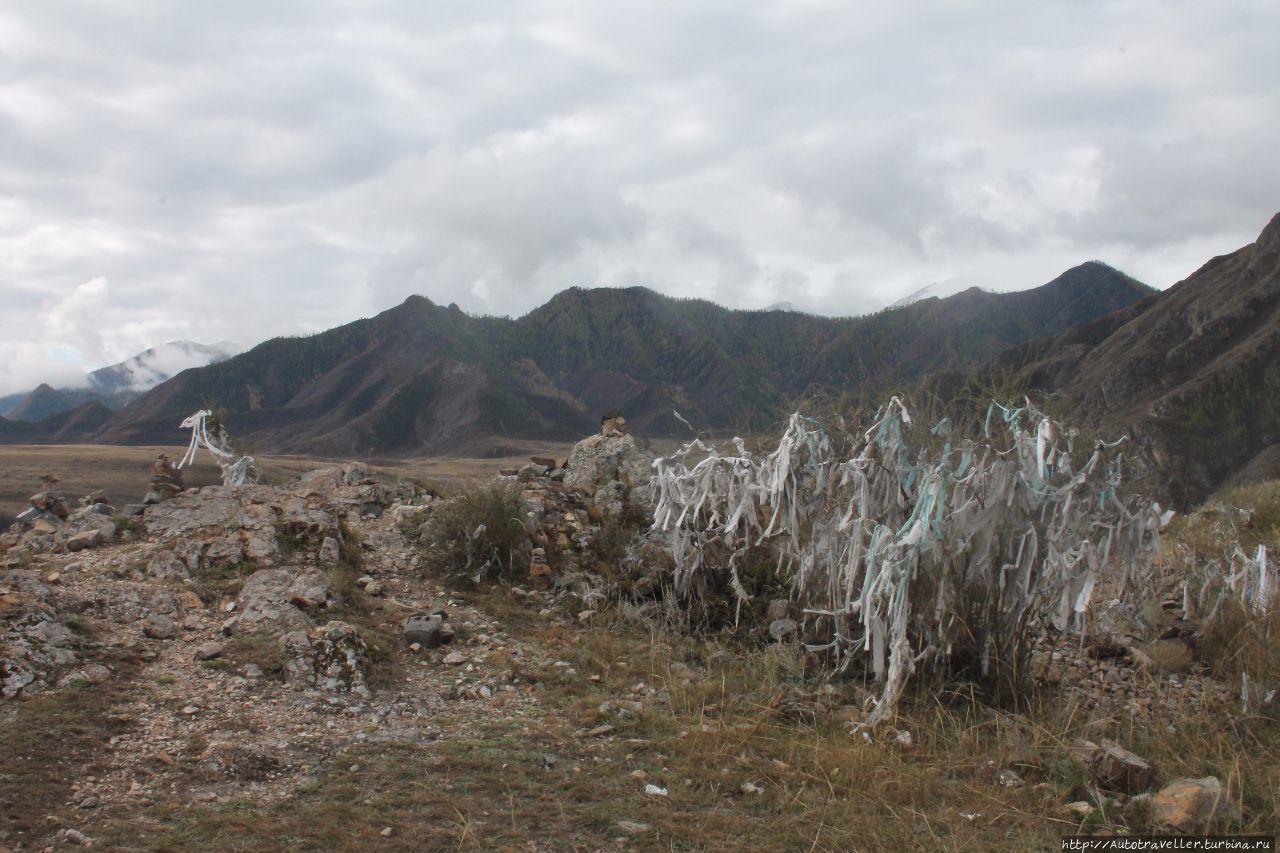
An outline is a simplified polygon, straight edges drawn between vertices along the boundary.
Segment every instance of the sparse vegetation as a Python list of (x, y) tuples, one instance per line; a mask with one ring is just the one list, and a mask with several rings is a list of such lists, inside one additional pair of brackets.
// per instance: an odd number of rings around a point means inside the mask
[(530, 546), (524, 526), (525, 509), (517, 486), (491, 483), (466, 488), (434, 509), (423, 536), (424, 553), (432, 570), (456, 579), (477, 582), (484, 578), (511, 577), (516, 567), (527, 564)]

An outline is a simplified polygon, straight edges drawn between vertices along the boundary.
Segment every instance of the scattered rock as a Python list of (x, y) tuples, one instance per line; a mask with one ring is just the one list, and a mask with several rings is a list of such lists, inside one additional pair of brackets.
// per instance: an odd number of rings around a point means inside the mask
[(194, 658), (199, 661), (204, 661), (216, 659), (222, 655), (224, 650), (224, 646), (216, 641), (209, 641), (198, 645), (194, 651)]
[(144, 619), (142, 628), (144, 635), (150, 638), (164, 640), (171, 639), (178, 634), (178, 627), (172, 619), (162, 614), (152, 614)]
[(436, 648), (442, 644), (442, 636), (443, 616), (435, 614), (428, 615), (418, 614), (413, 614), (406, 619), (403, 626), (403, 639), (407, 645), (417, 644), (423, 648)]
[(1158, 829), (1173, 830), (1183, 833), (1200, 833), (1223, 828), (1240, 821), (1241, 813), (1239, 804), (1233, 801), (1217, 778), (1211, 776), (1198, 779), (1180, 779), (1171, 783), (1154, 795), (1150, 802), (1152, 822)]
[(1150, 784), (1152, 773), (1150, 765), (1142, 758), (1111, 741), (1104, 739), (1101, 745), (1085, 740), (1079, 746), (1079, 756), (1095, 780), (1104, 788), (1128, 794), (1134, 794), (1145, 790)]
[(66, 545), (68, 551), (75, 552), (84, 550), (96, 547), (104, 541), (103, 535), (99, 529), (91, 529), (72, 535), (67, 538)]

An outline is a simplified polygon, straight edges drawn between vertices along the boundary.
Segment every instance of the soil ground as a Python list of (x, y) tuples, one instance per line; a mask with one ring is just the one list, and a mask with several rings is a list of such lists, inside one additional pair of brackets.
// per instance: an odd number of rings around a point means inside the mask
[[(223, 612), (214, 604), (193, 609), (176, 639), (149, 639), (137, 623), (86, 618), (78, 627), (86, 639), (85, 663), (109, 667), (111, 677), (0, 705), (0, 849), (60, 846), (83, 836), (101, 850), (988, 850), (1059, 849), (1060, 836), (1085, 832), (1142, 832), (1142, 818), (1114, 807), (1075, 817), (1064, 805), (1089, 796), (1087, 773), (1070, 756), (1080, 738), (1114, 737), (1152, 762), (1160, 780), (1216, 775), (1245, 806), (1244, 832), (1272, 832), (1280, 812), (1280, 730), (1274, 720), (1231, 717), (1161, 674), (1125, 674), (1158, 700), (1150, 717), (1086, 714), (1067, 692), (1047, 690), (1023, 713), (993, 709), (954, 689), (913, 692), (891, 732), (857, 733), (840, 711), (861, 701), (853, 683), (814, 678), (800, 649), (721, 635), (689, 636), (659, 618), (620, 605), (589, 614), (504, 583), (465, 591), (416, 567), (412, 542), (398, 542), (392, 514), (362, 520), (351, 533), (365, 544), (355, 569), (385, 586), (376, 597), (356, 590), (349, 618), (380, 650), (368, 698), (292, 689), (271, 676), (275, 649), (222, 638)], [(2, 448), (5, 494), (21, 493), (32, 476), (65, 465), (64, 485), (139, 490), (155, 448), (60, 448)], [(41, 575), (85, 594), (110, 591), (142, 542), (39, 557)], [(444, 607), (458, 638), (442, 649), (416, 651), (400, 643), (400, 624), (409, 612)], [(402, 477), (458, 483), (512, 464), (510, 460), (424, 460), (393, 463)], [(313, 460), (267, 459), (268, 476), (316, 467)], [(222, 657), (197, 662), (193, 649), (213, 641), (226, 643)]]

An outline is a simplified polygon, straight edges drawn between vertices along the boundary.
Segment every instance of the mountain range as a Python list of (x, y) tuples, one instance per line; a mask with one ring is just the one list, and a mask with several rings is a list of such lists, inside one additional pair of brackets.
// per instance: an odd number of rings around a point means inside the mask
[(33, 423), (0, 418), (0, 442), (170, 443), (181, 439), (177, 424), (197, 408), (217, 408), (236, 437), (260, 451), (349, 456), (497, 453), (517, 439), (574, 439), (595, 430), (603, 413), (616, 409), (626, 415), (637, 435), (689, 435), (674, 409), (700, 430), (753, 432), (775, 426), (798, 402), (822, 393), (859, 393), (864, 399), (902, 390), (927, 390), (944, 403), (1015, 391), (1033, 396), (1057, 416), (1103, 434), (1128, 433), (1160, 496), (1184, 507), (1226, 482), (1280, 473), (1280, 214), (1253, 244), (1214, 259), (1165, 292), (1157, 291), (1098, 261), (1087, 262), (1032, 290), (994, 294), (974, 287), (944, 298), (928, 295), (863, 318), (830, 318), (787, 310), (735, 311), (702, 300), (669, 298), (643, 288), (570, 288), (521, 318), (475, 317), (416, 295), (380, 314), (307, 337), (273, 339), (225, 361), (183, 371), (113, 412), (99, 399)]
[[(1280, 477), (1280, 217), (1277, 213), (1254, 243), (1212, 260), (1168, 290), (1151, 295), (1105, 317), (1011, 348), (968, 376), (970, 393), (1004, 383), (1049, 401), (1050, 407), (1073, 421), (1111, 435), (1128, 434), (1136, 452), (1145, 463), (1151, 489), (1181, 507), (1194, 506), (1223, 484), (1251, 482)], [(944, 396), (955, 396), (961, 384), (943, 374), (929, 383)]]
[(274, 339), (227, 361), (179, 374), (108, 417), (90, 409), (82, 413), (86, 425), (102, 419), (94, 441), (131, 444), (173, 441), (178, 421), (199, 407), (221, 407), (233, 432), (261, 450), (332, 455), (490, 453), (511, 439), (573, 439), (596, 429), (602, 413), (618, 408), (641, 435), (687, 435), (674, 409), (700, 428), (753, 431), (775, 424), (799, 398), (819, 390), (914, 381), (940, 365), (980, 363), (1009, 346), (1104, 316), (1150, 295), (1152, 289), (1103, 264), (1089, 262), (1032, 291), (995, 294), (973, 288), (946, 299), (933, 298), (861, 318), (829, 318), (788, 311), (734, 311), (704, 301), (667, 298), (644, 288), (570, 288), (520, 319), (474, 317), (416, 296), (381, 314), (308, 337)]
[(216, 363), (232, 356), (241, 350), (240, 345), (227, 341), (209, 345), (186, 341), (173, 341), (146, 350), (125, 361), (93, 371), (85, 375), (85, 384), (81, 386), (55, 388), (43, 383), (30, 391), (0, 397), (0, 415), (16, 421), (36, 422), (48, 417), (70, 411), (92, 401), (97, 401), (110, 410), (122, 408), (147, 390), (165, 381), (185, 369)]

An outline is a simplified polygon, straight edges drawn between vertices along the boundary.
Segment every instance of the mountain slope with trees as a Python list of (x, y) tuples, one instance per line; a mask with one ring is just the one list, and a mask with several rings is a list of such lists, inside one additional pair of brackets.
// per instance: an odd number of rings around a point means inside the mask
[[(1003, 385), (1036, 394), (1074, 422), (1115, 435), (1128, 433), (1150, 476), (1153, 488), (1181, 507), (1195, 505), (1223, 483), (1253, 481), (1280, 475), (1280, 217), (1277, 213), (1253, 244), (1212, 260), (1168, 290), (1145, 298), (1114, 314), (1009, 349), (973, 375), (969, 391)], [(956, 396), (955, 378), (938, 377), (931, 384), (945, 396)]]
[(572, 439), (594, 430), (603, 411), (621, 409), (640, 434), (687, 435), (687, 429), (671, 412), (677, 410), (699, 428), (751, 431), (775, 425), (800, 398), (812, 393), (914, 381), (935, 369), (980, 363), (1013, 344), (1063, 331), (1076, 322), (1099, 318), (1147, 297), (1153, 290), (1105, 265), (1090, 261), (1033, 290), (995, 295), (974, 288), (946, 299), (930, 298), (861, 318), (829, 318), (787, 311), (733, 311), (705, 301), (668, 298), (643, 288), (570, 288), (520, 319), (471, 316), (416, 296), (381, 314), (308, 337), (274, 339), (227, 361), (178, 374), (112, 415), (95, 437), (99, 442), (133, 444), (173, 441), (179, 421), (198, 408), (219, 408), (233, 433), (263, 451), (343, 455), (489, 452), (508, 439)]

